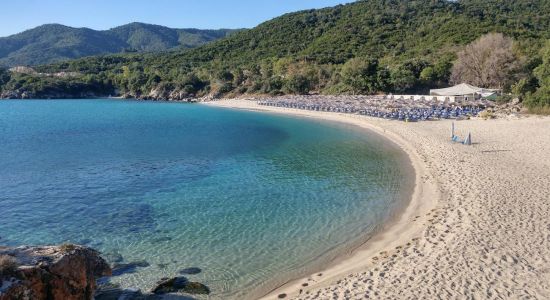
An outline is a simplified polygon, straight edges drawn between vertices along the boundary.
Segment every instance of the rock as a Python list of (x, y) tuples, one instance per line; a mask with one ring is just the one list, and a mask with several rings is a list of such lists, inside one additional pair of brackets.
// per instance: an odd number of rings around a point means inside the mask
[(97, 285), (97, 289), (95, 293), (94, 298), (96, 300), (111, 300), (109, 299), (117, 300), (122, 295), (123, 291), (118, 284), (114, 284), (107, 281), (105, 282), (99, 282), (102, 280), (100, 280)]
[(101, 289), (97, 291), (95, 295), (94, 300), (115, 300), (146, 299), (150, 298), (145, 295), (143, 295), (139, 289), (128, 289), (115, 288), (111, 289), (104, 289), (106, 290)]
[(191, 294), (206, 294), (206, 295), (210, 294), (210, 289), (205, 285), (201, 283), (197, 282), (189, 282), (180, 290), (183, 292)]
[(164, 278), (159, 281), (155, 287), (151, 291), (152, 293), (157, 294), (161, 294), (177, 292), (178, 290), (183, 289), (188, 282), (187, 278), (183, 277), (175, 277), (171, 278)]
[(139, 233), (149, 231), (153, 231), (155, 227), (155, 222), (153, 208), (150, 204), (137, 204), (132, 206), (122, 207), (118, 207), (117, 210), (102, 217), (104, 221), (103, 221), (108, 227), (104, 229), (112, 232), (133, 233)]
[(206, 295), (210, 294), (210, 289), (205, 285), (201, 283), (197, 282), (190, 282), (184, 277), (174, 277), (172, 278), (164, 278), (160, 280), (155, 288), (153, 288), (151, 292), (158, 295), (159, 294), (174, 293), (178, 292), (182, 293), (195, 294), (202, 294)]
[[(156, 300), (160, 300), (163, 298), (157, 295), (146, 293), (142, 293), (141, 289), (127, 288), (128, 289), (121, 288), (119, 284), (115, 284), (111, 283), (107, 277), (105, 277), (98, 280), (98, 285), (97, 290), (94, 297), (94, 300)], [(187, 298), (179, 297), (177, 298), (183, 300), (185, 299), (188, 300)]]
[(200, 273), (203, 271), (199, 268), (195, 267), (190, 267), (192, 268), (186, 268), (179, 271), (180, 274), (189, 275), (195, 275)]
[(73, 245), (64, 245), (63, 247), (57, 246), (32, 247), (28, 246), (13, 248), (0, 248), (0, 256), (7, 255), (15, 258), (18, 264), (16, 269), (9, 274), (0, 275), (0, 300), (23, 299), (65, 299), (69, 300), (86, 299), (93, 299), (96, 288), (96, 278), (111, 275), (111, 270), (107, 262), (100, 257), (98, 252), (90, 248)]
[(145, 268), (143, 267), (148, 267), (151, 265), (145, 261), (136, 261), (138, 262), (122, 263), (117, 263), (113, 264), (112, 269), (112, 276), (119, 276), (123, 274), (132, 273), (134, 273), (138, 267)]

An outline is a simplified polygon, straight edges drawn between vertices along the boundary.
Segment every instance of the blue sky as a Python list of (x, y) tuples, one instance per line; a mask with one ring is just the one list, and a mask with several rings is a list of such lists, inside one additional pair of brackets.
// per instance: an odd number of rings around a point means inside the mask
[(200, 28), (205, 29), (254, 27), (262, 22), (285, 13), (299, 10), (332, 6), (343, 3), (354, 2), (351, 0), (2, 0), (2, 16), (0, 20), (0, 36), (6, 36), (47, 23), (58, 23), (75, 27), (87, 27), (95, 29), (106, 29), (132, 22), (140, 22), (156, 24), (177, 28)]

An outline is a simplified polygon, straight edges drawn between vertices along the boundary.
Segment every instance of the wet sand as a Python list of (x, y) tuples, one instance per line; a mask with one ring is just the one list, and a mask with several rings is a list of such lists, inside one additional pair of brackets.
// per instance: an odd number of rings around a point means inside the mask
[(550, 299), (550, 117), (511, 118), (492, 120), (475, 119), (455, 122), (457, 135), (464, 136), (471, 132), (474, 143), (471, 147), (450, 142), (451, 120), (408, 123), (354, 115), (260, 106), (255, 101), (241, 100), (225, 100), (208, 103), (215, 106), (282, 113), (348, 123), (378, 132), (397, 144), (408, 154), (416, 174), (414, 193), (406, 209), (362, 246), (335, 261), (324, 270), (289, 282), (265, 295), (264, 299), (276, 299), (282, 294), (286, 294), (285, 298), (310, 299), (398, 299), (467, 298), (480, 299), (503, 298), (523, 298)]

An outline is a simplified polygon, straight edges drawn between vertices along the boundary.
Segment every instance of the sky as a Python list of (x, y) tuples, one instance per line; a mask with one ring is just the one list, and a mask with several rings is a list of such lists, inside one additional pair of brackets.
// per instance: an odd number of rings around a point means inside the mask
[(139, 22), (155, 24), (176, 28), (194, 28), (207, 29), (230, 28), (250, 28), (285, 13), (306, 9), (327, 7), (345, 3), (354, 2), (353, 0), (0, 0), (2, 9), (2, 16), (0, 20), (0, 36), (8, 36), (46, 23), (58, 23), (74, 27), (86, 27), (98, 30), (103, 30), (132, 22)]

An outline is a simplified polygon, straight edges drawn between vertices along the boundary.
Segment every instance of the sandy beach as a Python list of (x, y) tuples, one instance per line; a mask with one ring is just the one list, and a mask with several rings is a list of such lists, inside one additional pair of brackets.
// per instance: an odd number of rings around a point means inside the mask
[(267, 111), (348, 123), (372, 130), (395, 142), (408, 154), (416, 174), (415, 188), (408, 205), (401, 215), (386, 224), (381, 231), (359, 248), (335, 261), (324, 270), (289, 282), (265, 295), (264, 299), (365, 299), (550, 299), (550, 151), (550, 118), (533, 116), (519, 118), (513, 117), (490, 120), (475, 119), (455, 122), (457, 135), (464, 136), (471, 132), (474, 144), (470, 147), (450, 142), (451, 120), (408, 123), (355, 115), (261, 106), (250, 100), (221, 100), (207, 104), (222, 107)]

